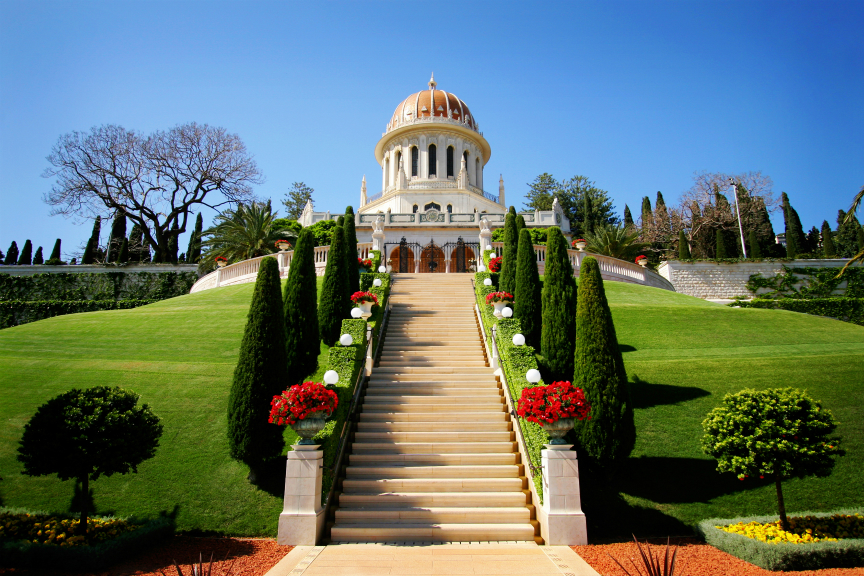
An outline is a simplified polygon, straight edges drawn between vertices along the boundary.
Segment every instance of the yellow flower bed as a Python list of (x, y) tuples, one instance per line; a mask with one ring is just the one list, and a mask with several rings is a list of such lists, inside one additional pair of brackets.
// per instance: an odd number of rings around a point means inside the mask
[(88, 526), (87, 537), (75, 534), (80, 520), (49, 516), (20, 513), (0, 513), (0, 538), (6, 538), (16, 540), (25, 540), (35, 543), (53, 544), (65, 547), (97, 543), (111, 539), (123, 533), (135, 530), (138, 526), (130, 524), (124, 520), (99, 518), (88, 518)]
[(790, 529), (789, 533), (781, 529), (779, 520), (762, 524), (758, 522), (740, 523), (732, 525), (716, 527), (727, 532), (738, 534), (772, 544), (783, 543), (792, 543), (803, 544), (819, 542), (833, 542), (845, 538), (864, 538), (864, 516), (858, 513), (852, 515), (837, 514), (829, 517), (821, 517), (809, 516), (789, 518)]

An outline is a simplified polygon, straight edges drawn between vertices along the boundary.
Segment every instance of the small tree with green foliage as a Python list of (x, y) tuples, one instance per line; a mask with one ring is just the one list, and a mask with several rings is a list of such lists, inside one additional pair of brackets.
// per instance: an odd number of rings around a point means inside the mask
[(291, 263), (289, 274), (283, 293), (283, 301), (285, 312), (286, 352), (287, 360), (288, 384), (292, 385), (299, 382), (306, 376), (315, 371), (320, 350), (320, 339), (317, 303), (317, 281), (314, 258), (315, 238), (310, 228), (304, 228), (300, 233)]
[(517, 264), (518, 240), (517, 231), (516, 216), (511, 213), (506, 214), (505, 219), (501, 269), (499, 276), (499, 290), (513, 294), (515, 291), (515, 284)]
[(800, 389), (787, 388), (760, 390), (746, 389), (724, 397), (724, 404), (710, 412), (702, 424), (705, 434), (702, 439), (703, 451), (718, 460), (718, 472), (732, 472), (741, 480), (751, 477), (772, 477), (775, 483), (779, 514), (783, 529), (788, 531), (789, 527), (782, 490), (782, 480), (811, 476), (826, 477), (832, 472), (836, 457), (846, 453), (839, 447), (840, 439), (831, 436), (837, 426), (832, 414)]
[(40, 265), (44, 263), (43, 250), (42, 246), (39, 246), (34, 256), (32, 261), (33, 265)]
[(118, 252), (117, 262), (122, 263), (127, 263), (129, 260), (128, 238), (123, 238), (120, 248)]
[(187, 262), (192, 263), (197, 263), (200, 261), (201, 253), (201, 244), (203, 229), (203, 218), (201, 213), (199, 213), (196, 218), (196, 223), (190, 238), (186, 254), (187, 254)]
[(678, 241), (679, 245), (679, 254), (678, 256), (680, 260), (687, 260), (692, 258), (687, 237), (683, 229), (679, 231), (679, 237)]
[(757, 234), (754, 230), (750, 230), (748, 234), (748, 254), (749, 258), (753, 259), (757, 259), (762, 258), (762, 253), (761, 248)]
[(635, 225), (629, 206), (625, 204), (624, 211), (624, 224), (625, 228), (633, 228)]
[(116, 262), (122, 242), (126, 236), (126, 219), (125, 214), (118, 212), (113, 219), (108, 245), (108, 249), (107, 262)]
[(322, 220), (309, 227), (315, 236), (316, 240), (316, 246), (325, 246), (332, 245), (332, 239), (337, 223), (332, 220)]
[[(147, 404), (138, 405), (139, 394), (117, 387), (98, 386), (84, 390), (74, 389), (50, 400), (38, 408), (35, 414), (24, 427), (17, 458), (24, 466), (23, 474), (32, 476), (57, 475), (60, 480), (77, 479), (81, 484), (83, 494), (89, 494), (89, 482), (103, 476), (136, 472), (139, 464), (154, 456), (162, 431), (162, 426)], [(88, 512), (84, 497), (78, 533), (86, 535)]]
[(5, 256), (4, 265), (16, 265), (18, 260), (19, 254), (19, 250), (16, 241), (13, 240), (8, 249)]
[(806, 240), (800, 220), (796, 210), (792, 206), (785, 191), (782, 195), (782, 203), (784, 214), (786, 249), (786, 257), (793, 260), (799, 254), (804, 251)]
[(346, 266), (344, 233), (342, 228), (337, 225), (334, 229), (333, 240), (328, 254), (318, 314), (319, 328), (322, 341), (329, 346), (333, 346), (340, 336), (342, 320), (348, 317), (351, 306), (350, 297), (347, 292), (348, 282)]
[(542, 312), (541, 289), (537, 264), (537, 259), (532, 245), (530, 232), (524, 228), (520, 234), (520, 238), (517, 259), (517, 269), (515, 291), (514, 316), (520, 320), (522, 332), (526, 339), (526, 343), (536, 349), (540, 349), (540, 341), (542, 322)]
[(56, 260), (61, 260), (61, 238), (56, 239), (56, 240), (50, 256), (49, 261)]
[(346, 259), (348, 278), (348, 287), (349, 295), (360, 290), (360, 275), (358, 263), (358, 253), (354, 211), (352, 206), (347, 206), (344, 218), (343, 231), (345, 236), (346, 246)]
[(101, 216), (97, 216), (94, 223), (88, 243), (90, 250), (89, 258), (87, 258), (87, 249), (85, 246), (85, 255), (82, 259), (82, 264), (94, 264), (100, 255), (99, 251), (100, 249), (99, 245), (101, 232)]
[(95, 259), (93, 241), (91, 237), (87, 241), (81, 261), (81, 264), (95, 264)]
[(635, 444), (636, 434), (633, 410), (628, 381), (611, 314), (606, 297), (598, 261), (592, 257), (586, 257), (581, 263), (578, 288), (573, 386), (581, 388), (592, 407), (591, 418), (576, 422), (575, 431), (581, 448), (607, 470), (611, 471), (617, 463), (629, 456)]
[(715, 235), (715, 258), (722, 259), (727, 258), (726, 241), (726, 236), (725, 232), (721, 229), (717, 229)]
[(830, 226), (827, 220), (823, 220), (821, 228), (822, 251), (825, 258), (837, 258), (837, 253), (833, 238), (833, 234)]
[(284, 390), (288, 382), (285, 341), (285, 327), (278, 265), (275, 257), (266, 257), (261, 260), (230, 392), (228, 406), (228, 437), (231, 456), (250, 466), (250, 480), (255, 481), (259, 467), (268, 459), (279, 456), (284, 445), (282, 431), (280, 427), (268, 423), (271, 398)]
[(18, 265), (32, 265), (32, 244), (30, 239), (27, 239), (20, 253), (19, 258), (17, 262)]
[(552, 381), (568, 380), (574, 371), (574, 349), (576, 302), (576, 285), (571, 264), (569, 259), (567, 242), (558, 227), (552, 226), (547, 231), (547, 241), (546, 260), (541, 299), (542, 303), (542, 322), (540, 338), (540, 350), (546, 362)]

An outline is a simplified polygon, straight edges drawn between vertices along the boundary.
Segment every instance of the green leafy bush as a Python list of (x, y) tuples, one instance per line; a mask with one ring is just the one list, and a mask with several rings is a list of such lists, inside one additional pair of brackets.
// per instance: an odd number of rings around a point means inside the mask
[(382, 259), (380, 250), (370, 250), (369, 252), (372, 262), (371, 268), (371, 272), (376, 273), (378, 272), (378, 269), (381, 265)]
[[(758, 274), (751, 275), (746, 285), (747, 289), (755, 295), (759, 289), (766, 289), (770, 292), (758, 294), (758, 298), (791, 298), (802, 299), (825, 298), (840, 296), (851, 298), (864, 298), (864, 267), (848, 267), (842, 277), (837, 277), (842, 268), (838, 267), (825, 268), (805, 267), (788, 267), (784, 265), (782, 271), (771, 277), (766, 278)], [(839, 286), (846, 281), (845, 289)], [(842, 291), (842, 294), (835, 294), (836, 291)]]
[(187, 271), (147, 272), (110, 271), (102, 273), (71, 273), (65, 272), (37, 274), (30, 276), (14, 276), (0, 273), (0, 300), (24, 300), (28, 301), (51, 300), (160, 300), (187, 294), (198, 277), (196, 273)]
[(768, 309), (779, 309), (832, 318), (864, 326), (864, 298), (838, 298), (820, 298), (803, 300), (790, 298), (774, 299), (755, 299), (751, 301), (737, 301), (729, 304), (730, 307), (759, 308)]
[(108, 310), (130, 309), (156, 302), (159, 300), (46, 300), (36, 301), (14, 300), (0, 300), (0, 329), (16, 326), (52, 317), (75, 313)]

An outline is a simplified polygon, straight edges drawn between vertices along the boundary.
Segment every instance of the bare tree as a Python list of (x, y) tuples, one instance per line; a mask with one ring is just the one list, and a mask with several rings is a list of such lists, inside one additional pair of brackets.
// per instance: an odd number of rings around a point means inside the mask
[(51, 165), (42, 176), (57, 178), (51, 190), (43, 200), (53, 207), (52, 214), (75, 215), (85, 217), (121, 213), (139, 226), (145, 242), (155, 249), (154, 263), (168, 259), (171, 242), (186, 230), (188, 216), (195, 203), (217, 209), (222, 205), (254, 199), (250, 185), (263, 182), (257, 166), (239, 137), (221, 128), (189, 123), (146, 136), (112, 124), (93, 128), (88, 133), (74, 132), (61, 136), (47, 158)]

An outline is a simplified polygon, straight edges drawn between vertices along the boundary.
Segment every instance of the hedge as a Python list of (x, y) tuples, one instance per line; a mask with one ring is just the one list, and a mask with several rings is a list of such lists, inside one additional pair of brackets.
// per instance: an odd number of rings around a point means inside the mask
[(149, 272), (132, 272), (113, 271), (96, 273), (71, 273), (65, 272), (37, 274), (30, 276), (13, 276), (0, 272), (0, 300), (25, 300), (29, 301), (48, 300), (159, 300), (187, 294), (198, 277), (196, 273), (187, 271)]
[[(784, 298), (807, 299), (830, 298), (840, 296), (848, 298), (864, 298), (864, 267), (850, 267), (839, 277), (842, 267), (821, 268), (809, 267), (788, 267), (784, 265), (782, 271), (773, 276), (766, 278), (758, 274), (751, 275), (746, 285), (747, 289), (755, 294), (760, 289), (770, 289), (768, 293), (759, 294), (757, 298), (764, 299), (772, 298), (779, 299)], [(844, 289), (838, 288), (842, 282), (848, 283)], [(842, 295), (833, 294), (837, 290), (844, 290)]]
[(129, 558), (163, 541), (173, 535), (175, 526), (173, 518), (161, 515), (159, 518), (145, 522), (136, 530), (122, 534), (116, 538), (91, 546), (65, 547), (22, 540), (0, 540), (0, 566), (33, 569), (55, 569), (65, 571), (99, 571), (111, 565)]
[(130, 309), (159, 301), (154, 299), (134, 299), (130, 300), (42, 300), (36, 301), (14, 300), (0, 300), (0, 329), (11, 327), (52, 317), (75, 313), (105, 310)]
[[(377, 250), (370, 250), (369, 253), (371, 257), (372, 263), (371, 268), (371, 272), (376, 273), (381, 264), (382, 259), (381, 256), (381, 251)], [(361, 285), (361, 290), (363, 289)]]
[(791, 298), (773, 299), (756, 299), (749, 301), (737, 301), (729, 304), (730, 307), (759, 308), (768, 309), (779, 309), (832, 318), (864, 326), (864, 298), (833, 297), (835, 298), (795, 299)]
[[(776, 516), (756, 516), (727, 519), (711, 518), (697, 524), (697, 531), (707, 543), (719, 549), (745, 561), (771, 571), (815, 570), (819, 569), (864, 566), (864, 539), (842, 539), (836, 542), (822, 542), (806, 544), (783, 543), (779, 544), (770, 544), (738, 534), (731, 534), (715, 527), (720, 525), (724, 526), (741, 522), (772, 522), (778, 520)], [(789, 516), (829, 516), (840, 513), (860, 513), (861, 509), (820, 513), (806, 512), (791, 514)]]

